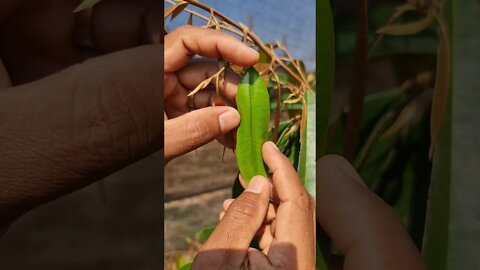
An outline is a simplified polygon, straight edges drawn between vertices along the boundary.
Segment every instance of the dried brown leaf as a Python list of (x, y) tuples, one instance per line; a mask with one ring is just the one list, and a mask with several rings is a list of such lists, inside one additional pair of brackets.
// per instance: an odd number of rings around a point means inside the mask
[(171, 16), (171, 20), (172, 20), (182, 12), (188, 5), (188, 3), (186, 2), (182, 2), (176, 5), (177, 6), (173, 11)]
[(238, 65), (230, 64), (230, 68), (236, 73), (239, 74), (243, 74), (244, 71), (244, 67)]
[(193, 23), (193, 14), (191, 14), (190, 13), (189, 18), (187, 22), (187, 25), (192, 25)]
[(258, 63), (254, 65), (254, 67), (257, 71), (257, 72), (261, 74), (269, 70), (270, 66), (270, 63)]
[(426, 16), (418, 20), (410, 22), (403, 24), (388, 25), (380, 28), (377, 32), (379, 34), (391, 35), (396, 36), (411, 35), (419, 33), (425, 30), (431, 25), (434, 20), (435, 16), (433, 10), (429, 10)]
[(165, 19), (177, 8), (178, 4), (174, 4), (176, 5), (173, 5), (167, 8), (164, 13), (164, 19)]
[(296, 95), (294, 94), (290, 94), (288, 98), (282, 103), (287, 104), (294, 104), (300, 102), (302, 99), (302, 97), (300, 97), (292, 98)]
[[(213, 79), (218, 80), (218, 79), (225, 69), (225, 65), (224, 67), (220, 68), (220, 70), (212, 76), (206, 79), (199, 84), (198, 84), (196, 88), (188, 94), (188, 96), (192, 96), (201, 90), (205, 88), (211, 83)], [(218, 87), (218, 83), (217, 81), (217, 85)]]
[(199, 84), (198, 84), (196, 88), (188, 94), (188, 96), (192, 96), (201, 90), (207, 87), (211, 82), (214, 77), (214, 76), (211, 77), (203, 81)]
[(404, 107), (393, 124), (386, 130), (382, 136), (382, 138), (387, 138), (392, 136), (410, 127), (416, 123), (421, 117), (421, 116), (429, 106), (431, 102), (433, 92), (431, 91), (425, 91), (411, 102)]

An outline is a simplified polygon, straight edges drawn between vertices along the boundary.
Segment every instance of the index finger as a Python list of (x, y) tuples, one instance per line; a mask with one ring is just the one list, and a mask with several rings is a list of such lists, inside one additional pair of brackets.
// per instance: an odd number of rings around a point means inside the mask
[(273, 184), (280, 203), (277, 210), (276, 217), (276, 225), (274, 231), (274, 239), (267, 255), (272, 263), (279, 262), (286, 257), (291, 256), (291, 252), (284, 248), (285, 244), (295, 248), (298, 260), (296, 269), (314, 269), (315, 261), (315, 242), (314, 219), (314, 210), (315, 206), (313, 200), (304, 187), (298, 175), (287, 157), (282, 154), (272, 142), (268, 142), (263, 145), (263, 154), (265, 162), (273, 173)]
[(186, 25), (179, 28), (165, 36), (165, 53), (164, 72), (168, 73), (175, 72), (188, 63), (189, 60), (196, 54), (206, 57), (213, 58), (221, 58), (233, 64), (244, 66), (250, 66), (255, 64), (259, 58), (259, 54), (253, 49), (244, 44), (239, 40), (232, 36), (219, 31)]
[(286, 202), (297, 198), (306, 192), (304, 187), (301, 182), (299, 177), (288, 158), (281, 153), (273, 142), (265, 142), (262, 147), (263, 159), (273, 174), (272, 176), (273, 186), (280, 202)]
[(320, 224), (330, 237), (334, 245), (345, 258), (344, 269), (426, 269), (417, 249), (400, 220), (389, 206), (361, 183), (362, 181), (352, 166), (344, 159), (338, 156), (326, 156), (317, 161), (317, 217)]

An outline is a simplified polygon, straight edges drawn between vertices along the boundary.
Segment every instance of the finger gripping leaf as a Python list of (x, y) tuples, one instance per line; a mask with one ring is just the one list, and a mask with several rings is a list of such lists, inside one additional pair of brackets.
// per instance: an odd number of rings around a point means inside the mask
[(262, 145), (267, 139), (270, 115), (270, 98), (266, 87), (262, 78), (254, 68), (249, 68), (245, 73), (239, 84), (237, 92), (237, 105), (241, 118), (240, 126), (237, 131), (237, 139), (236, 152), (237, 162), (242, 176), (247, 185), (253, 177), (257, 175), (267, 176), (262, 156)]

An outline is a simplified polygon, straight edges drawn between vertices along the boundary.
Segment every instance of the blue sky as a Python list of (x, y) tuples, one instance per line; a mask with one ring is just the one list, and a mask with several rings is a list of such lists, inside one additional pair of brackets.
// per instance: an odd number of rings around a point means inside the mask
[[(309, 71), (315, 70), (315, 0), (208, 0), (201, 0), (199, 1), (215, 8), (234, 20), (242, 23), (248, 26), (250, 16), (253, 16), (254, 28), (254, 32), (265, 42), (273, 42), (277, 40), (283, 41), (285, 39), (289, 50), (293, 56), (304, 61)], [(171, 22), (167, 20), (166, 25), (166, 29), (172, 29), (186, 23), (189, 18), (185, 15), (180, 15)], [(165, 2), (165, 8), (171, 5)], [(200, 23), (199, 18), (195, 23)]]

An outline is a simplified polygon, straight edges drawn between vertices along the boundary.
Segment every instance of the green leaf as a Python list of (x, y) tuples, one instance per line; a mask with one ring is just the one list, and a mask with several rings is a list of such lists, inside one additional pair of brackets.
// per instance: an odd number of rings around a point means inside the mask
[(190, 270), (192, 266), (192, 263), (188, 263), (179, 268), (179, 270)]
[(399, 196), (393, 206), (394, 209), (400, 217), (403, 223), (407, 228), (411, 228), (413, 220), (413, 212), (412, 210), (415, 206), (414, 196), (416, 185), (416, 180), (415, 173), (414, 169), (411, 163), (409, 163), (406, 168), (402, 176), (401, 188)]
[(436, 142), (443, 122), (448, 100), (451, 75), (451, 50), (449, 46), (446, 27), (443, 22), (439, 22), (440, 30), (440, 41), (437, 58), (436, 81), (431, 113), (431, 137), (430, 156), (432, 155), (436, 146)]
[(441, 270), (452, 269), (447, 267), (449, 250), (450, 230), (451, 197), (452, 173), (451, 165), (452, 153), (452, 143), (451, 130), (452, 126), (451, 113), (451, 100), (448, 101), (449, 105), (446, 117), (438, 138), (439, 143), (433, 161), (432, 176), (430, 190), (430, 198), (428, 202), (423, 248), (422, 252), (425, 258), (429, 269), (437, 269)]
[(316, 157), (319, 158), (325, 154), (327, 150), (327, 143), (331, 95), (332, 94), (335, 75), (335, 38), (332, 11), (329, 0), (319, 0), (317, 3), (317, 24), (316, 33), (317, 39), (316, 50), (317, 76), (316, 80), (317, 106), (317, 121), (316, 125), (317, 139), (317, 150)]
[[(316, 113), (317, 117), (315, 125), (316, 133), (316, 147), (314, 148), (316, 152), (315, 158), (319, 158), (326, 154), (329, 136), (329, 132), (330, 108), (335, 76), (335, 38), (333, 17), (331, 5), (329, 0), (318, 0), (316, 10), (317, 15), (316, 20), (316, 35), (317, 39), (316, 50), (316, 61), (317, 65), (316, 78), (316, 102), (317, 108)], [(316, 268), (322, 270), (328, 269), (328, 264), (330, 256), (330, 242), (326, 234), (319, 225), (317, 221), (317, 227)]]
[(215, 228), (215, 226), (210, 227), (206, 228), (205, 228), (202, 230), (198, 232), (197, 231), (196, 238), (200, 243), (204, 243), (210, 236), (213, 232)]
[(448, 39), (452, 53), (452, 63), (451, 84), (445, 117), (439, 136), (433, 160), (432, 178), (425, 233), (423, 253), (428, 269), (443, 270), (470, 269), (478, 269), (480, 262), (480, 220), (479, 216), (480, 210), (480, 183), (478, 173), (480, 154), (478, 150), (478, 140), (480, 136), (480, 114), (478, 114), (478, 102), (480, 98), (480, 70), (478, 66), (480, 58), (480, 51), (477, 46), (480, 42), (480, 29), (477, 24), (480, 13), (478, 0), (471, 0), (457, 1), (451, 0), (446, 2), (444, 18), (447, 23), (449, 32)]
[(315, 198), (316, 174), (316, 136), (315, 132), (316, 124), (316, 105), (315, 92), (309, 90), (305, 92), (304, 99), (304, 107), (302, 116), (301, 135), (301, 144), (298, 173), (303, 182), (305, 187), (310, 194)]
[(233, 184), (232, 189), (232, 198), (236, 198), (242, 194), (244, 190), (244, 189), (240, 182), (239, 178), (239, 174), (238, 174)]
[(399, 100), (406, 100), (406, 95), (405, 91), (398, 89), (394, 89), (392, 90), (384, 91), (366, 96), (364, 102), (364, 106), (362, 116), (362, 130), (372, 130), (366, 126), (370, 126), (374, 123), (376, 123), (380, 118), (393, 103)]
[[(259, 61), (257, 62), (264, 64), (270, 64), (272, 59), (271, 58), (264, 50), (260, 49), (258, 49), (259, 57)], [(268, 44), (267, 45), (268, 47)]]
[(262, 146), (267, 140), (269, 130), (270, 110), (270, 99), (268, 91), (262, 79), (254, 68), (249, 68), (245, 73), (238, 86), (237, 93), (237, 106), (241, 117), (241, 121), (237, 131), (237, 138), (236, 153), (237, 161), (241, 174), (247, 186), (253, 176), (260, 175), (267, 177), (267, 173), (263, 161), (262, 150)]

